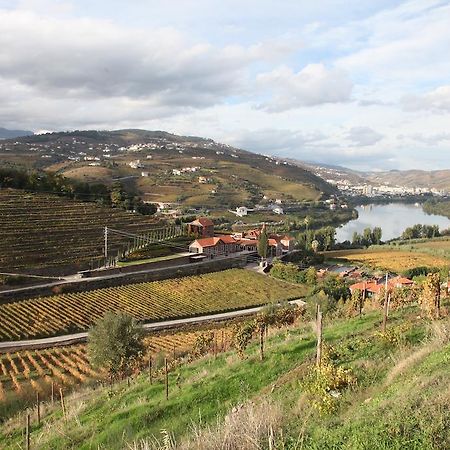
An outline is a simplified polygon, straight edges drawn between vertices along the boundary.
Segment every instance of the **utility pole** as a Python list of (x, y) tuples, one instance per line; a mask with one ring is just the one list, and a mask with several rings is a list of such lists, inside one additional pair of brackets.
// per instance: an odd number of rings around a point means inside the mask
[(105, 226), (104, 231), (104, 251), (105, 263), (108, 257), (108, 228), (109, 227)]

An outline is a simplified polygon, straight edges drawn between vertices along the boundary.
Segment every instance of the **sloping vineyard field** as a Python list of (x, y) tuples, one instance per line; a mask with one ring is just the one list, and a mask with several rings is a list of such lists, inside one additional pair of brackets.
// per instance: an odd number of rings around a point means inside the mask
[[(58, 266), (83, 263), (102, 256), (103, 250), (103, 231), (106, 226), (137, 234), (144, 233), (161, 226), (154, 217), (144, 216), (98, 205), (94, 203), (76, 201), (50, 194), (39, 194), (9, 189), (0, 189), (0, 272), (8, 272), (39, 267)], [(122, 248), (126, 242), (122, 237), (112, 236), (110, 242), (111, 252)]]
[(243, 269), (231, 269), (220, 272), (161, 281), (142, 283), (78, 293), (71, 293), (19, 301), (2, 305), (0, 309), (0, 340), (16, 340), (52, 336), (86, 330), (107, 311), (123, 311), (142, 321), (158, 321), (166, 319), (193, 316), (216, 312), (232, 310), (302, 297), (305, 293), (305, 287), (301, 285), (293, 285)]
[[(89, 363), (86, 343), (45, 349), (33, 350), (22, 350), (0, 354), (0, 418), (3, 405), (15, 400), (34, 402), (37, 392), (43, 400), (51, 398), (52, 386), (55, 397), (61, 387), (67, 392), (83, 384), (92, 384), (101, 378), (101, 374), (96, 371)], [(145, 337), (144, 341), (146, 352), (144, 359), (145, 367), (151, 355), (154, 371), (162, 365), (163, 358), (166, 357), (171, 361), (193, 351), (198, 336), (203, 333), (214, 333), (217, 351), (222, 351), (229, 347), (231, 335), (231, 326), (223, 325), (213, 329), (198, 328), (173, 332), (164, 332), (151, 334)]]

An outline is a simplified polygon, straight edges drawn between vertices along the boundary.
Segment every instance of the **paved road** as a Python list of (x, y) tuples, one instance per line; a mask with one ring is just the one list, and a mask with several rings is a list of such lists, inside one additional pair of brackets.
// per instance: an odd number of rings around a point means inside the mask
[[(223, 321), (239, 317), (243, 317), (254, 314), (260, 311), (264, 306), (238, 310), (222, 313), (179, 319), (169, 320), (161, 322), (148, 323), (143, 325), (144, 329), (150, 331), (157, 331), (175, 328), (183, 325), (198, 324), (210, 321)], [(0, 342), (0, 351), (14, 351), (23, 349), (42, 348), (58, 345), (67, 345), (87, 341), (88, 332), (82, 332), (73, 334), (30, 340)], [(299, 305), (305, 305), (304, 300), (298, 299), (288, 303)]]

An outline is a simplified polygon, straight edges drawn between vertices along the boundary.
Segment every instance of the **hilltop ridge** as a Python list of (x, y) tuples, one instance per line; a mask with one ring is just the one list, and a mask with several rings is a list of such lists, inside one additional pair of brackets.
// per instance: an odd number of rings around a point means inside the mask
[(70, 178), (88, 182), (101, 182), (109, 184), (118, 179), (148, 201), (161, 202), (181, 202), (186, 205), (214, 208), (220, 207), (229, 208), (244, 204), (254, 204), (265, 199), (299, 202), (317, 200), (335, 193), (336, 189), (325, 181), (304, 168), (281, 158), (257, 154), (216, 142), (207, 138), (175, 135), (164, 131), (126, 130), (103, 131), (91, 130), (50, 133), (19, 138), (0, 143), (0, 156), (4, 163), (58, 172)]

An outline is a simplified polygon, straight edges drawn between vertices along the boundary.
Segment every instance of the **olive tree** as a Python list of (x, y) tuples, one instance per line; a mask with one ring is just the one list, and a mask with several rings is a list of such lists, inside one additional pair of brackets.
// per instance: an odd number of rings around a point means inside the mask
[(110, 378), (114, 378), (123, 377), (129, 374), (131, 369), (133, 368), (142, 356), (144, 349), (143, 340), (143, 330), (131, 316), (123, 313), (119, 313), (107, 312), (103, 318), (99, 319), (89, 332), (88, 341), (88, 354), (90, 362), (94, 367), (105, 370)]

